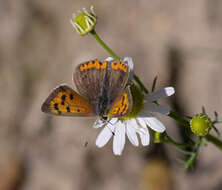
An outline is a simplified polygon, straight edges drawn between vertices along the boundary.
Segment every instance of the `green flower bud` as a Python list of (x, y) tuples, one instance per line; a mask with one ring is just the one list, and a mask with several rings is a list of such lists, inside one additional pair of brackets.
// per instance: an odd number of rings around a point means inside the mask
[(81, 10), (77, 15), (73, 14), (73, 18), (70, 21), (72, 25), (79, 35), (85, 35), (87, 34), (94, 29), (95, 26), (97, 21), (97, 18), (95, 14), (92, 5), (89, 12), (88, 13), (86, 9), (83, 9), (82, 13)]
[(212, 126), (212, 122), (209, 117), (205, 114), (201, 113), (202, 114), (195, 115), (190, 122), (190, 125), (192, 132), (198, 136), (206, 136), (209, 132)]
[(144, 106), (144, 96), (141, 91), (136, 85), (132, 83), (130, 86), (130, 89), (132, 97), (133, 102), (133, 106), (130, 112), (130, 113), (125, 116), (120, 118), (120, 119), (125, 120), (131, 119), (137, 117), (138, 114), (140, 113)]

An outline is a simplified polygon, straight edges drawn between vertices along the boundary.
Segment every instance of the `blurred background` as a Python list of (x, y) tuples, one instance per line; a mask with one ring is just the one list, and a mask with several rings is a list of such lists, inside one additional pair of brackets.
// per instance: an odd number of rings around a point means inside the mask
[[(96, 30), (112, 49), (121, 57), (131, 56), (135, 64), (135, 71), (140, 77), (146, 86), (150, 89), (154, 76), (158, 76), (157, 89), (167, 86), (174, 86), (176, 90), (175, 96), (168, 98), (168, 102), (174, 110), (184, 115), (190, 115), (201, 112), (201, 106), (205, 105), (207, 113), (212, 116), (215, 109), (222, 118), (222, 88), (221, 84), (222, 58), (222, 0), (189, 0), (183, 1), (171, 0), (126, 0), (116, 1), (70, 0), (62, 1), (22, 0), (18, 1), (10, 0), (0, 0), (0, 83), (1, 91), (0, 95), (1, 103), (0, 126), (0, 190), (138, 190), (184, 190), (188, 189), (203, 190), (221, 190), (222, 164), (221, 158), (222, 153), (211, 144), (201, 150), (200, 156), (195, 168), (192, 172), (184, 173), (176, 160), (187, 158), (170, 145), (153, 145), (135, 148), (127, 141), (122, 157), (112, 155), (112, 141), (102, 149), (96, 148), (95, 141), (100, 129), (92, 129), (94, 118), (81, 118), (55, 117), (44, 114), (40, 109), (42, 103), (54, 87), (62, 83), (73, 86), (72, 79), (73, 70), (77, 64), (94, 58), (103, 59), (109, 56), (101, 46), (90, 36), (80, 37), (73, 29), (69, 21), (73, 13), (84, 7), (89, 8), (92, 4), (99, 18)], [(171, 118), (159, 116), (160, 120), (166, 125), (168, 134), (179, 142), (184, 140), (183, 130)], [(88, 141), (88, 147), (83, 145)]]

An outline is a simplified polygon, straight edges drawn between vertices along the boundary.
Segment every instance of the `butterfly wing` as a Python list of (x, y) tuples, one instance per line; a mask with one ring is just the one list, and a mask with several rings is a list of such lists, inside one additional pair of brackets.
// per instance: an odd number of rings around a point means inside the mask
[(44, 112), (56, 115), (69, 116), (90, 116), (94, 115), (93, 108), (89, 101), (81, 96), (76, 92), (72, 89), (66, 85), (61, 85), (56, 88), (55, 88), (42, 105), (41, 110)]
[(108, 117), (110, 118), (115, 117), (122, 117), (128, 114), (131, 110), (133, 103), (130, 91), (130, 87), (126, 88), (123, 92), (115, 101), (108, 113)]
[(97, 60), (92, 60), (78, 65), (74, 73), (73, 78), (75, 84), (80, 94), (90, 100), (92, 104), (97, 115), (106, 115), (109, 110), (116, 99), (122, 92), (126, 85), (128, 79), (129, 73), (129, 69), (127, 65), (121, 61), (117, 62), (112, 61), (110, 62), (106, 61), (100, 62)]

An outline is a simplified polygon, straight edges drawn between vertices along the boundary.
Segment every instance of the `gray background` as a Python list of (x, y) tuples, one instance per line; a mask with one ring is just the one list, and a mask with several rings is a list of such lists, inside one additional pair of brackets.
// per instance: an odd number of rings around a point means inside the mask
[[(157, 89), (170, 85), (176, 87), (176, 95), (167, 101), (176, 110), (185, 115), (192, 115), (201, 111), (201, 106), (205, 105), (208, 113), (212, 116), (215, 109), (222, 114), (221, 102), (222, 90), (221, 84), (222, 54), (222, 0), (188, 0), (184, 1), (172, 0), (134, 0), (108, 1), (72, 0), (60, 1), (22, 0), (18, 1), (8, 0), (0, 0), (0, 98), (1, 102), (0, 127), (0, 190), (12, 190), (16, 189), (27, 190), (118, 190), (152, 190), (185, 189), (217, 190), (221, 189), (222, 165), (220, 151), (210, 144), (202, 149), (196, 168), (193, 172), (187, 173), (182, 172), (176, 158), (185, 159), (174, 147), (167, 145), (134, 148), (128, 141), (121, 157), (114, 156), (112, 152), (112, 142), (100, 150), (95, 145), (95, 140), (100, 130), (91, 128), (95, 119), (55, 117), (49, 116), (40, 111), (41, 104), (53, 87), (63, 83), (73, 86), (71, 78), (74, 67), (79, 63), (91, 59), (104, 59), (109, 56), (91, 36), (80, 37), (76, 34), (69, 21), (73, 12), (84, 7), (88, 8), (93, 4), (99, 18), (96, 30), (101, 36), (120, 57), (131, 56), (135, 64), (135, 71), (149, 89), (155, 76), (159, 76)], [(167, 128), (167, 132), (178, 141), (182, 140), (180, 128), (171, 118), (159, 116)], [(88, 146), (83, 146), (87, 140)]]

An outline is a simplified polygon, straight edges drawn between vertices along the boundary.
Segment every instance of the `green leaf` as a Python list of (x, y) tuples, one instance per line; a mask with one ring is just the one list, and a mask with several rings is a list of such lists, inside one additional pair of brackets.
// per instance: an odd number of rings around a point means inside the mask
[(153, 79), (152, 90), (150, 91), (154, 92), (156, 86), (157, 78), (159, 77), (155, 76), (154, 81)]
[(206, 111), (204, 106), (202, 106), (202, 113), (205, 114), (206, 114)]
[(209, 134), (206, 136), (205, 135), (206, 140), (212, 143), (218, 148), (221, 150), (222, 150), (222, 141), (215, 137)]
[(218, 114), (215, 110), (214, 114), (215, 116), (215, 120), (218, 121)]

